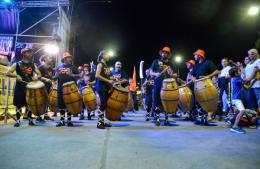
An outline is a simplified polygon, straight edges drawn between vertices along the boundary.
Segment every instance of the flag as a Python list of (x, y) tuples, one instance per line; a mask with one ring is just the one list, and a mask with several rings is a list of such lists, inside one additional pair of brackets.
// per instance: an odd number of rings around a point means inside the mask
[(136, 85), (137, 87), (136, 80), (136, 69), (134, 65), (133, 75), (132, 79), (132, 83), (130, 85), (130, 91), (131, 91), (135, 92), (136, 90)]

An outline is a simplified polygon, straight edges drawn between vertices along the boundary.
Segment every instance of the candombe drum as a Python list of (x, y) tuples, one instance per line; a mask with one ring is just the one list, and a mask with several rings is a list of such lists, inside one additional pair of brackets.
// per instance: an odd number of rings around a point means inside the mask
[(209, 78), (203, 78), (201, 79), (195, 80), (194, 86), (194, 90), (196, 99), (205, 111), (210, 112), (214, 112), (217, 110), (218, 100), (218, 92), (216, 88), (212, 82), (213, 81)]
[(106, 118), (109, 120), (114, 121), (118, 120), (121, 116), (122, 114), (125, 110), (127, 106), (128, 100), (128, 92), (127, 88), (120, 87), (114, 86), (112, 90), (111, 94), (108, 99), (107, 103), (106, 114)]
[(184, 85), (179, 87), (179, 99), (178, 104), (181, 110), (181, 111), (186, 112), (191, 110), (193, 106), (194, 102), (194, 100), (193, 95), (191, 89), (186, 85)]
[(28, 83), (26, 86), (27, 90), (26, 91), (26, 101), (29, 108), (33, 115), (39, 116), (45, 113), (47, 106), (48, 98), (46, 89), (44, 83), (40, 81), (35, 81)]
[(93, 90), (90, 86), (86, 86), (82, 88), (82, 95), (83, 101), (85, 105), (89, 111), (93, 111), (96, 110), (97, 106), (97, 101), (96, 96)]
[(164, 111), (166, 112), (164, 113), (175, 113), (178, 104), (179, 94), (178, 86), (176, 82), (173, 78), (168, 78), (164, 80), (163, 79), (162, 89), (161, 87), (160, 95)]
[(80, 93), (78, 88), (75, 82), (73, 81), (62, 84), (64, 85), (63, 86), (63, 99), (67, 110), (73, 114), (74, 115), (76, 115), (80, 113), (82, 109), (82, 101)]
[(57, 113), (59, 111), (58, 104), (58, 98), (57, 85), (53, 85), (51, 89), (48, 97), (48, 103), (49, 109), (53, 112)]

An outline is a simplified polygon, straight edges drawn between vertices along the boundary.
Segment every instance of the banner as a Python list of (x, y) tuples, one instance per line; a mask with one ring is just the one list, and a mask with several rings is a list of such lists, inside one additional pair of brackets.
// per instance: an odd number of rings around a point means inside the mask
[[(16, 80), (15, 78), (7, 78), (6, 76), (2, 75), (0, 75), (0, 108), (5, 108), (6, 104), (6, 100), (7, 94), (9, 95), (8, 98), (8, 104), (12, 109), (13, 105), (14, 89), (15, 84)], [(7, 66), (0, 65), (0, 72), (5, 72), (9, 69), (8, 68)], [(7, 92), (8, 87), (9, 89)]]

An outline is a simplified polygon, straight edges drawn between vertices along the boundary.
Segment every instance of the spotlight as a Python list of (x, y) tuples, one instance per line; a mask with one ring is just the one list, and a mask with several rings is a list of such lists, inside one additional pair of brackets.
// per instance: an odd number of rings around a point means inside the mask
[(11, 4), (12, 2), (12, 0), (3, 0), (3, 2), (7, 4)]
[(253, 6), (248, 9), (248, 13), (249, 15), (254, 16), (258, 14), (259, 12), (259, 7), (257, 6)]
[(112, 57), (115, 55), (114, 51), (110, 50), (109, 49), (108, 54), (111, 58)]
[(113, 71), (115, 69), (112, 67), (110, 67), (110, 71)]
[(46, 53), (53, 54), (57, 54), (59, 51), (59, 47), (57, 45), (53, 44), (46, 44), (44, 48)]

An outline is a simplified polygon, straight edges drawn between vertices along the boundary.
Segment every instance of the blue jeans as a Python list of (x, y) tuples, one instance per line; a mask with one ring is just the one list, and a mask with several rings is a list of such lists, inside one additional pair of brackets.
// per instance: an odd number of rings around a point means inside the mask
[(245, 107), (249, 109), (254, 110), (257, 108), (256, 100), (255, 96), (254, 89), (251, 88), (247, 89), (244, 88), (243, 90), (245, 102)]
[(258, 88), (253, 88), (254, 93), (258, 106), (259, 109), (260, 107), (260, 87)]

